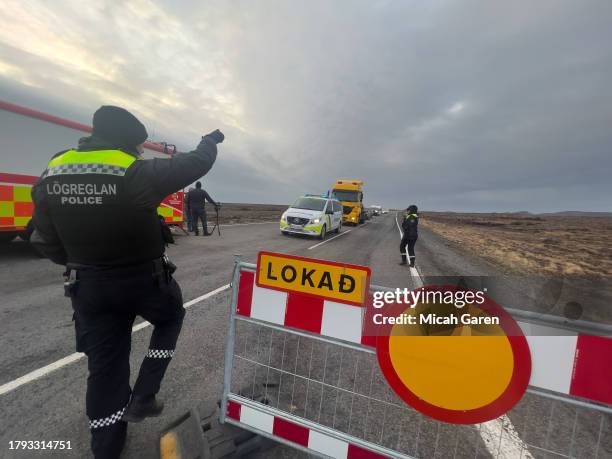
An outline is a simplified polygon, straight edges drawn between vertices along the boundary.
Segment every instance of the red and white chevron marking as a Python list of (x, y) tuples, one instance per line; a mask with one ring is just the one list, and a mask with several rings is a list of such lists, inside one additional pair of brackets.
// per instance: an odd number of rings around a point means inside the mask
[(549, 327), (519, 322), (530, 348), (532, 361), (532, 369), (530, 381), (530, 386), (541, 388), (564, 394), (583, 398), (612, 405), (612, 338), (575, 334), (569, 335), (567, 330), (561, 330)]
[[(605, 337), (570, 334), (565, 330), (518, 322), (526, 337), (531, 351), (532, 363), (531, 386), (612, 405), (612, 339)], [(255, 272), (241, 271), (237, 308), (237, 314), (243, 316), (332, 338), (372, 347), (375, 345), (375, 337), (363, 335), (363, 322), (366, 308), (326, 300), (314, 297), (262, 288), (254, 284)]]
[(354, 444), (353, 444), (317, 430), (308, 427), (268, 413), (249, 406), (244, 405), (228, 399), (226, 416), (245, 425), (289, 442), (330, 457), (342, 459), (378, 459), (388, 457)]
[(373, 344), (372, 340), (362, 336), (362, 328), (364, 307), (341, 303), (296, 293), (290, 293), (259, 287), (255, 283), (255, 273), (246, 271), (241, 272), (237, 309), (237, 314), (275, 324), (294, 328), (332, 338), (360, 344)]

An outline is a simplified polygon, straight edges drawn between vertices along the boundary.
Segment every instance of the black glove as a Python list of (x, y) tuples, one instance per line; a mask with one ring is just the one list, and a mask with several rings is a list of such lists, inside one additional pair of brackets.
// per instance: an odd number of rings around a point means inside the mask
[(224, 134), (218, 129), (202, 137), (206, 137), (210, 139), (216, 143), (217, 144), (222, 143), (224, 140)]

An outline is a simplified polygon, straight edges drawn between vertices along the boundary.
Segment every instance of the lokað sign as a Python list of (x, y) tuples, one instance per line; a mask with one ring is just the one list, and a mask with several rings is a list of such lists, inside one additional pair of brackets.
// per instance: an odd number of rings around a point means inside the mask
[(369, 288), (370, 272), (369, 267), (306, 258), (262, 251), (258, 256), (256, 279), (256, 286), (277, 290), (316, 296), (336, 301), (361, 306), (364, 302)]

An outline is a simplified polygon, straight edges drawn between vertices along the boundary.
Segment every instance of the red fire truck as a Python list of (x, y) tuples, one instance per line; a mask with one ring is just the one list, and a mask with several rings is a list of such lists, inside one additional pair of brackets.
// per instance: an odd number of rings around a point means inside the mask
[[(92, 130), (90, 126), (82, 124), (0, 100), (0, 134), (2, 152), (0, 156), (0, 242), (10, 241), (17, 236), (27, 240), (31, 231), (30, 220), (32, 216), (33, 206), (31, 195), (31, 188), (38, 178), (54, 153), (76, 146), (79, 138), (89, 134)], [(180, 191), (165, 198), (158, 209), (158, 214), (162, 216), (168, 224), (183, 227), (184, 192)], [(144, 144), (146, 157), (168, 157), (177, 151), (172, 145), (148, 142)]]

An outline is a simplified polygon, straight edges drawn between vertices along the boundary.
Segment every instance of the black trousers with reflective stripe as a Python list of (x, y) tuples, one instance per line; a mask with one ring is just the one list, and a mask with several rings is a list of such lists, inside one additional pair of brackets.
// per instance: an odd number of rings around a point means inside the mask
[(406, 253), (406, 247), (408, 250), (408, 255), (410, 259), (414, 259), (415, 257), (415, 253), (414, 249), (417, 241), (417, 238), (409, 238), (405, 235), (404, 235), (401, 240), (400, 247), (400, 253), (403, 255), (407, 254)]
[(154, 395), (159, 391), (160, 385), (176, 345), (185, 312), (182, 303), (181, 289), (173, 278), (168, 282), (154, 279), (151, 271), (138, 274), (118, 277), (111, 272), (97, 274), (80, 272), (72, 296), (76, 334), (76, 349), (87, 354), (89, 373), (87, 383), (86, 410), (90, 423), (92, 436), (91, 447), (96, 458), (115, 458), (119, 456), (125, 440), (127, 425), (116, 414), (126, 407), (132, 393), (130, 385), (130, 358), (132, 327), (137, 314), (154, 325), (154, 329), (132, 394), (140, 396)]

